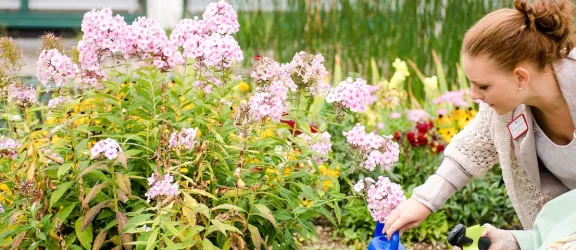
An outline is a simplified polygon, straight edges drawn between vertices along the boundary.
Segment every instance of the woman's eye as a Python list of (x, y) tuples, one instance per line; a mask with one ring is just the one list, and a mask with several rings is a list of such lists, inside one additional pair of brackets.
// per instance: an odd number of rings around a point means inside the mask
[(487, 90), (488, 88), (488, 86), (483, 86), (479, 87), (481, 90)]

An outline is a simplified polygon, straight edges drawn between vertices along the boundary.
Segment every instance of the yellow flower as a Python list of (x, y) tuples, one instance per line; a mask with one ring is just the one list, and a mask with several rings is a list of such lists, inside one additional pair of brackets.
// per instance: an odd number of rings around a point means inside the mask
[(329, 189), (333, 187), (332, 181), (327, 179), (328, 180), (323, 180), (322, 183), (323, 189), (324, 191), (328, 191)]
[(270, 167), (272, 168), (267, 168), (265, 172), (269, 174), (273, 174), (278, 175), (280, 174), (280, 171), (278, 169), (274, 168)]
[(314, 201), (308, 201), (308, 199), (304, 197), (302, 198), (301, 199), (302, 202), (299, 205), (300, 207), (304, 206), (308, 208), (310, 208), (312, 206), (313, 202)]
[(283, 174), (286, 176), (291, 174), (292, 173), (292, 169), (291, 167), (287, 167), (283, 170)]
[(188, 173), (188, 168), (181, 168), (180, 171), (180, 173)]
[(330, 178), (337, 178), (340, 174), (338, 170), (332, 170), (327, 168), (323, 165), (322, 164), (319, 168), (320, 172), (321, 175)]
[(438, 89), (438, 80), (436, 76), (431, 76), (433, 77), (428, 77), (424, 79), (424, 86), (427, 91), (434, 91)]
[(450, 143), (451, 139), (458, 131), (453, 127), (449, 127), (451, 128), (442, 128), (438, 130), (438, 132), (440, 135), (443, 141), (447, 142), (445, 143)]
[(450, 116), (442, 115), (437, 119), (437, 123), (441, 126), (449, 126), (453, 124), (453, 121), (451, 117)]
[(398, 58), (396, 58), (393, 64), (393, 66), (398, 74), (399, 74), (405, 77), (410, 75), (406, 62), (403, 61)]
[(241, 83), (236, 86), (237, 89), (242, 92), (246, 92), (246, 91), (250, 90), (250, 85), (246, 82), (242, 81)]
[(274, 135), (274, 129), (272, 128), (270, 128), (265, 130), (260, 133), (260, 138), (264, 139), (265, 138), (270, 137)]
[(470, 119), (471, 118), (467, 116), (465, 117), (461, 117), (461, 118), (457, 120), (458, 127), (461, 129), (462, 129), (469, 123)]
[[(187, 111), (195, 107), (194, 103), (190, 102), (192, 103), (185, 105), (187, 106), (182, 107), (183, 112), (184, 111)], [(186, 102), (187, 100), (188, 99), (184, 96), (181, 96), (180, 99), (181, 102)]]
[(6, 191), (10, 190), (8, 186), (9, 185), (4, 184), (0, 184), (0, 190), (2, 191)]

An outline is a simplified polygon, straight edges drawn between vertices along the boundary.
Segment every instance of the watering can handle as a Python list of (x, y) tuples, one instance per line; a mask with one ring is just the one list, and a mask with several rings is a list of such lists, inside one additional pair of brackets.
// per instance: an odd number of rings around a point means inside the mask
[(399, 247), (400, 242), (400, 238), (399, 231), (396, 231), (392, 236), (390, 240), (391, 245), (391, 249), (398, 249)]
[[(391, 250), (395, 250), (399, 248), (400, 240), (400, 236), (399, 231), (397, 231), (390, 237), (388, 236), (387, 238), (390, 243)], [(384, 223), (377, 222), (375, 231), (374, 232), (374, 237), (378, 237), (383, 235), (383, 231), (385, 226)]]

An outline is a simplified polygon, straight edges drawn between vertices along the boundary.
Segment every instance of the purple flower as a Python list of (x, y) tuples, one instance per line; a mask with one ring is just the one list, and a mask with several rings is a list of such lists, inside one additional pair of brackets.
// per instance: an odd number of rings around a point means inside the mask
[(150, 188), (145, 194), (148, 202), (155, 198), (159, 196), (174, 196), (178, 194), (178, 183), (172, 183), (174, 180), (170, 174), (166, 174), (162, 179), (158, 179), (154, 173), (148, 178)]
[(397, 207), (400, 203), (406, 200), (405, 196), (400, 185), (391, 182), (388, 177), (378, 176), (378, 182), (369, 185), (367, 193), (368, 208), (373, 219), (382, 223), (384, 223), (387, 218)]
[(326, 100), (329, 103), (336, 103), (350, 109), (353, 112), (357, 112), (362, 113), (366, 111), (368, 104), (370, 96), (370, 91), (367, 84), (365, 80), (358, 78), (354, 81), (350, 77), (348, 79), (339, 84), (337, 87), (332, 89), (327, 95)]
[(91, 159), (93, 159), (101, 157), (105, 157), (109, 160), (116, 159), (118, 155), (118, 152), (123, 152), (120, 146), (117, 141), (109, 138), (100, 141), (94, 145), (91, 149), (91, 155), (92, 155)]
[(358, 124), (351, 130), (343, 133), (346, 138), (348, 143), (355, 149), (359, 151), (364, 160), (361, 166), (371, 171), (377, 166), (387, 170), (391, 168), (393, 163), (397, 162), (399, 158), (399, 145), (392, 140), (390, 136), (383, 137), (372, 132), (367, 134), (365, 131), (365, 127)]
[(0, 139), (0, 158), (16, 159), (17, 155), (17, 150), (20, 146), (20, 144), (19, 144), (12, 139), (10, 138), (4, 138)]
[(169, 147), (172, 148), (184, 149), (189, 150), (193, 150), (196, 142), (196, 136), (198, 132), (198, 128), (185, 128), (180, 132), (173, 132), (170, 138), (169, 143)]
[(23, 108), (29, 107), (37, 103), (36, 95), (37, 95), (35, 87), (28, 87), (18, 84), (13, 84), (8, 87), (8, 102), (16, 104), (18, 107)]

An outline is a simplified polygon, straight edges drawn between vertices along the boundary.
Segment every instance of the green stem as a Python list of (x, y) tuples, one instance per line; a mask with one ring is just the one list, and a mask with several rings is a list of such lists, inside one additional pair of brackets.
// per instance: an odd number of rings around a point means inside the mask
[(162, 200), (158, 199), (157, 208), (157, 215), (159, 219), (159, 226), (158, 224), (159, 230), (158, 245), (158, 249), (162, 249), (161, 243), (162, 241), (162, 230), (161, 223), (162, 225), (161, 210), (161, 201)]
[(111, 173), (112, 177), (112, 185), (114, 201), (115, 212), (118, 212), (118, 200), (116, 186), (116, 178), (114, 168), (112, 164), (109, 167), (109, 172)]

